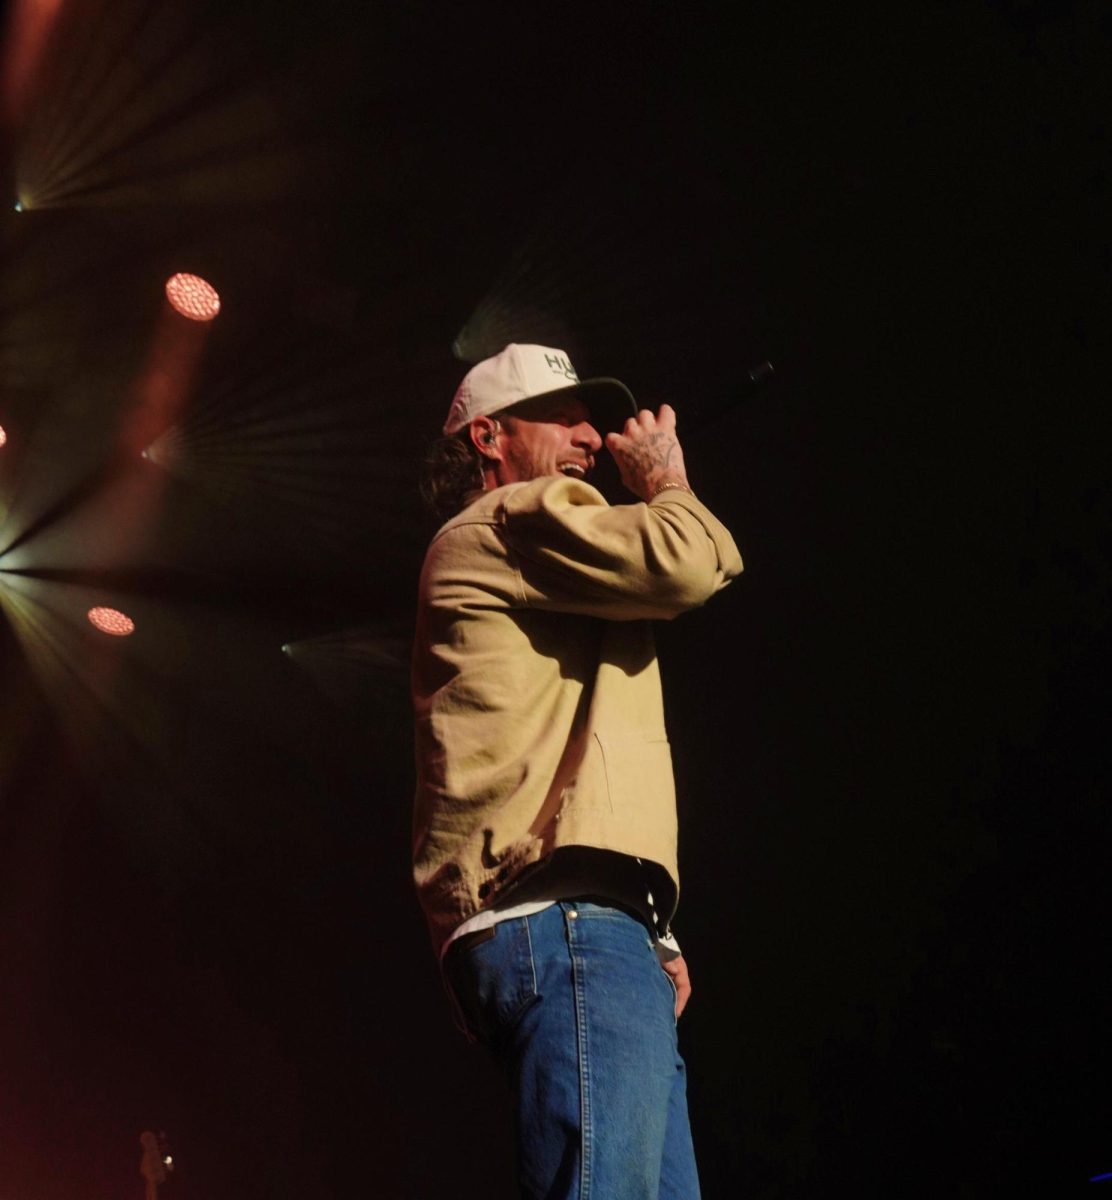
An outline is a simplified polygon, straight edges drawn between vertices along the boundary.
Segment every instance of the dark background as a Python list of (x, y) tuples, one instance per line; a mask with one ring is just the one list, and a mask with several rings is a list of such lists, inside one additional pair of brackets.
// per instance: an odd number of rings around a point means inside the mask
[[(0, 672), (0, 1187), (23, 1200), (140, 1196), (138, 1132), (165, 1129), (179, 1165), (165, 1199), (513, 1196), (506, 1102), (497, 1073), (453, 1031), (408, 879), (411, 754), (406, 678), (415, 578), (431, 525), (415, 499), (416, 462), (466, 366), (512, 339), (564, 347), (583, 375), (617, 374), (644, 403), (676, 405), (694, 486), (737, 536), (748, 570), (724, 595), (659, 633), (681, 805), (682, 938), (697, 990), (681, 1026), (706, 1197), (1071, 1195), (1112, 1166), (1108, 993), (1109, 564), (1106, 408), (1109, 10), (1093, 2), (789, 7), (253, 4), (240, 0), (66, 0), (22, 90), (11, 88), (30, 52), (8, 34), (5, 178), (25, 210), (0, 213)], [(161, 286), (178, 269), (211, 279), (224, 308), (206, 334), (167, 312)], [(138, 624), (129, 640), (98, 635), (83, 616), (96, 603), (123, 608)], [(769, 358), (777, 376), (758, 394), (736, 403), (745, 369)]]

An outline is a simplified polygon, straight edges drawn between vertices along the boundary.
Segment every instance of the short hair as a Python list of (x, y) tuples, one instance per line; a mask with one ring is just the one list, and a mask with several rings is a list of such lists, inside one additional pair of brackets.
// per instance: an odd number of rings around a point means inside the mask
[(426, 504), (441, 521), (446, 521), (462, 510), (471, 494), (484, 487), (480, 457), (471, 440), (469, 425), (455, 434), (439, 438), (429, 445), (421, 462), (419, 491)]

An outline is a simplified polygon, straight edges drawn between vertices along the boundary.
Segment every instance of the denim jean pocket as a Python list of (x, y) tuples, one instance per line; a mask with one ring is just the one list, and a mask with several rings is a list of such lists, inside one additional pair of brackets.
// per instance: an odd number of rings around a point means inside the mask
[(538, 996), (528, 918), (515, 918), (498, 923), (492, 930), (494, 936), (478, 944), (449, 951), (445, 960), (445, 980), (453, 995), (468, 1032), (479, 1041), (493, 1043), (514, 1024), (521, 1014)]

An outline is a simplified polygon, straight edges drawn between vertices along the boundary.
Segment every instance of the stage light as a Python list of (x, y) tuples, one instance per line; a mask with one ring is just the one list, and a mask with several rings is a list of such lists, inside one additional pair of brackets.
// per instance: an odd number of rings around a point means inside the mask
[(220, 298), (214, 287), (201, 277), (186, 273), (178, 273), (170, 277), (165, 286), (167, 298), (175, 310), (190, 320), (199, 321), (211, 321), (220, 312)]
[(113, 636), (127, 636), (133, 633), (135, 629), (134, 622), (122, 612), (108, 607), (99, 606), (90, 609), (87, 615), (90, 622), (100, 631)]
[(23, 213), (24, 209), (22, 202), (23, 201), (17, 200), (14, 205), (14, 210), (18, 213)]
[(7, 436), (4, 428), (0, 425), (0, 447), (4, 446), (7, 440)]

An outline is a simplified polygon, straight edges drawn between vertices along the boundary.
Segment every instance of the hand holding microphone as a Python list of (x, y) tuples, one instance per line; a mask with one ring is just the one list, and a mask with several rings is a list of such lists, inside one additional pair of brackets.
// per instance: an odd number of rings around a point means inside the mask
[(670, 405), (662, 403), (656, 415), (646, 408), (627, 420), (622, 432), (606, 434), (606, 445), (618, 467), (623, 484), (639, 498), (647, 502), (654, 495), (668, 488), (680, 488), (690, 492), (682, 449), (676, 433), (676, 414)]

